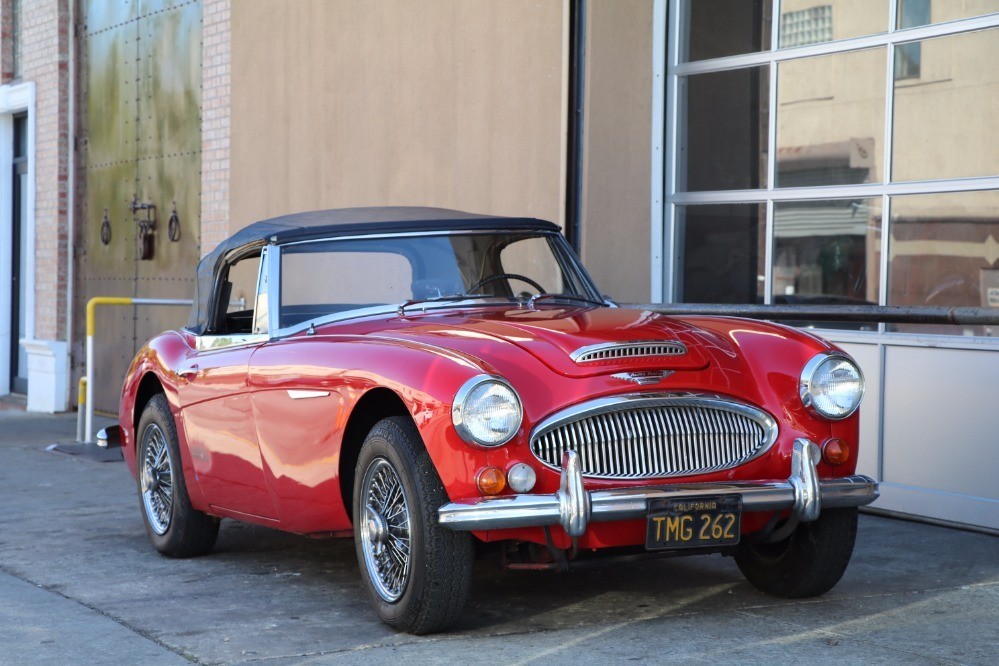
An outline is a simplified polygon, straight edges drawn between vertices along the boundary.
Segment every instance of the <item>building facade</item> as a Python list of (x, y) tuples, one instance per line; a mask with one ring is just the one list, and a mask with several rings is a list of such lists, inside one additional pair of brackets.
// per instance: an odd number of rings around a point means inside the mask
[[(364, 205), (428, 205), (550, 219), (562, 225), (604, 292), (623, 302), (858, 304), (999, 307), (999, 10), (999, 0), (544, 0), (365, 4), (349, 0), (128, 0), (2, 0), (0, 173), (0, 392), (27, 393), (28, 408), (55, 412), (73, 405), (75, 380), (83, 373), (83, 306), (93, 295), (189, 298), (194, 263), (225, 237), (257, 219), (305, 210)], [(869, 324), (820, 328), (859, 360), (867, 377), (860, 468), (883, 482), (881, 509), (999, 530), (999, 452), (993, 444), (999, 421), (989, 396), (999, 373), (999, 349), (993, 328)], [(99, 320), (96, 406), (113, 412), (118, 384), (136, 347), (156, 330), (182, 324), (187, 313), (174, 308), (107, 308)]]

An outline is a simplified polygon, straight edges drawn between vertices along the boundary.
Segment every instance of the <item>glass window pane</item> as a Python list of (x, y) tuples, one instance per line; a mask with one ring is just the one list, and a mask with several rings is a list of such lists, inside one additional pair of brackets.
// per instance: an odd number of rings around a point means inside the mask
[(785, 48), (832, 41), (885, 32), (889, 23), (889, 0), (793, 0), (782, 0), (780, 5), (779, 48)]
[(853, 184), (882, 181), (880, 159), (883, 154), (885, 91), (885, 48), (874, 48), (860, 51), (781, 62), (778, 67), (777, 164), (776, 185), (782, 187)]
[(774, 207), (773, 302), (792, 304), (877, 304), (879, 299), (879, 277), (881, 234), (881, 198), (782, 202), (776, 202)]
[[(999, 308), (999, 191), (897, 196), (891, 199), (891, 234), (889, 249), (888, 304), (904, 306), (987, 307)], [(893, 330), (974, 335), (995, 335), (987, 327), (921, 326), (895, 326)]]
[(892, 180), (898, 181), (990, 176), (999, 175), (999, 115), (996, 104), (999, 97), (999, 28), (931, 39), (906, 45), (896, 50), (895, 76)]
[(897, 19), (897, 28), (901, 29), (916, 27), (933, 23), (938, 23), (999, 12), (999, 0), (899, 0), (899, 7)]
[(691, 61), (715, 58), (769, 50), (771, 39), (771, 0), (683, 0), (680, 10), (685, 26), (681, 36), (681, 61)]
[[(403, 302), (410, 297), (413, 280), (412, 267), (407, 256), (390, 251), (365, 251), (297, 252), (292, 247), (282, 253), (281, 272), (281, 307), (315, 304), (317, 309), (329, 308), (330, 304), (383, 304)], [(317, 275), (326, 278), (317, 280)]]
[(684, 77), (680, 81), (680, 96), (685, 101), (684, 128), (680, 139), (678, 186), (680, 190), (695, 191), (733, 189), (752, 189), (766, 187), (766, 159), (768, 124), (769, 70), (763, 66)]
[(677, 207), (680, 267), (678, 273), (678, 294), (683, 303), (733, 303), (750, 304), (762, 302), (764, 278), (766, 205), (754, 204), (713, 205)]

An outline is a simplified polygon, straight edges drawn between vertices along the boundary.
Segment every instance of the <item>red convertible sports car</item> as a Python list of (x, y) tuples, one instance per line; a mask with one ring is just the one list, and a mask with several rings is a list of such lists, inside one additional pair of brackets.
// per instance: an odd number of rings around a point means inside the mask
[(858, 508), (879, 494), (874, 480), (855, 474), (863, 377), (848, 355), (806, 332), (774, 324), (719, 317), (673, 317), (616, 306), (600, 294), (555, 225), (534, 219), (495, 217), (427, 208), (369, 208), (300, 213), (252, 224), (218, 246), (198, 267), (196, 301), (186, 328), (161, 334), (142, 347), (124, 380), (118, 426), (101, 432), (101, 443), (119, 444), (137, 481), (141, 513), (154, 548), (172, 558), (201, 555), (212, 549), (223, 517), (303, 534), (354, 537), (360, 572), (381, 620), (413, 634), (441, 630), (459, 619), (469, 592), (475, 542), (502, 542), (503, 558), (563, 567), (580, 557), (603, 553), (730, 554), (749, 582), (766, 592), (789, 597), (815, 596), (829, 590), (843, 575), (854, 546)]

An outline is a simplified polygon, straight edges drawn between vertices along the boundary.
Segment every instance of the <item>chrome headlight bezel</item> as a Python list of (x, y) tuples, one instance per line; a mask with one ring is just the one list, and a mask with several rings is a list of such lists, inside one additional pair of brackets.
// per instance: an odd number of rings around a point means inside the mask
[[(523, 420), (523, 410), (521, 401), (516, 391), (510, 383), (500, 376), (483, 374), (474, 377), (465, 382), (457, 392), (452, 407), (452, 422), (458, 434), (463, 441), (472, 445), (485, 448), (494, 448), (504, 445), (514, 438), (519, 431)], [(492, 441), (477, 436), (473, 430), (476, 426), (468, 421), (468, 401), (476, 398), (476, 393), (481, 387), (493, 385), (508, 391), (510, 402), (516, 409), (517, 416), (515, 425), (498, 440)]]
[[(846, 419), (853, 415), (859, 408), (866, 390), (865, 382), (863, 374), (856, 362), (847, 354), (836, 351), (827, 351), (815, 355), (807, 362), (801, 372), (799, 383), (799, 394), (802, 404), (814, 415), (827, 420), (838, 421)], [(821, 399), (816, 399), (817, 388), (816, 381), (816, 375), (823, 366), (829, 363), (840, 363), (845, 362), (855, 373), (860, 385), (859, 391), (854, 398), (846, 411), (835, 412), (823, 407)]]

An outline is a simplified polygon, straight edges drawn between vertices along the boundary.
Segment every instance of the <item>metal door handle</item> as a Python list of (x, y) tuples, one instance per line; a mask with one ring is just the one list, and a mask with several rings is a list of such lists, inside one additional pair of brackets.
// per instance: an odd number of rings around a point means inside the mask
[(199, 365), (195, 364), (192, 366), (178, 370), (177, 375), (186, 379), (190, 379), (196, 376), (198, 372)]

